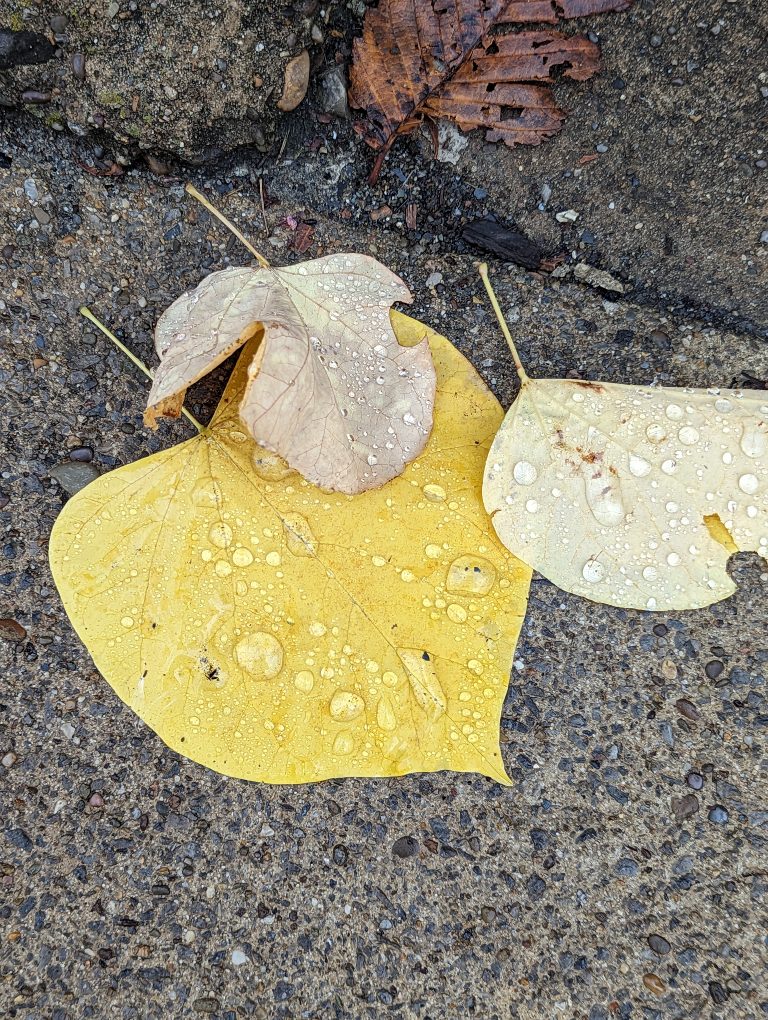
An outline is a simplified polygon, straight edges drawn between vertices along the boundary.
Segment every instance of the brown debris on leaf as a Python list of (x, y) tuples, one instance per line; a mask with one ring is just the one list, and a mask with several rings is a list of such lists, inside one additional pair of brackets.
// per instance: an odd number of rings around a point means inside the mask
[(600, 70), (599, 47), (583, 36), (566, 36), (553, 30), (499, 32), (498, 28), (529, 23), (556, 23), (558, 19), (627, 9), (633, 0), (464, 0), (460, 5), (443, 0), (381, 0), (377, 8), (366, 12), (362, 38), (355, 39), (351, 75), (350, 104), (366, 111), (366, 119), (356, 124), (356, 129), (371, 147), (379, 151), (370, 179), (374, 183), (384, 157), (397, 136), (412, 131), (425, 120), (447, 118), (465, 130), (485, 128), (487, 141), (535, 145), (559, 131), (566, 115), (556, 104), (549, 86), (559, 75), (582, 82)]

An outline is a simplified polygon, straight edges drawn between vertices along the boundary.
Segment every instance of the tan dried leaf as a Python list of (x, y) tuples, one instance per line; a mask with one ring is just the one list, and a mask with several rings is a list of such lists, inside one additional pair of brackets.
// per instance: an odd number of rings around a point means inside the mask
[(308, 87), (310, 71), (310, 57), (308, 52), (305, 48), (299, 55), (288, 61), (285, 67), (285, 74), (283, 92), (277, 103), (279, 109), (286, 112), (292, 111), (302, 102), (306, 95)]
[(158, 417), (178, 417), (186, 389), (222, 362), (237, 348), (263, 329), (265, 335), (249, 368), (249, 380), (239, 409), (242, 420), (256, 440), (281, 455), (308, 480), (325, 488), (351, 493), (372, 489), (397, 476), (423, 449), (431, 428), (436, 376), (426, 339), (411, 347), (400, 346), (390, 324), (390, 308), (394, 301), (412, 302), (405, 283), (373, 258), (356, 254), (338, 254), (284, 268), (232, 268), (213, 273), (168, 308), (157, 324), (154, 343), (162, 361), (156, 372), (144, 420), (153, 428)]

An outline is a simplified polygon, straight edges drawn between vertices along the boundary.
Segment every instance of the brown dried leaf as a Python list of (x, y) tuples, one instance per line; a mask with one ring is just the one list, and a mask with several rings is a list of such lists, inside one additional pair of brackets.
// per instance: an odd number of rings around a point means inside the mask
[(289, 61), (285, 67), (285, 76), (283, 92), (277, 103), (279, 109), (286, 112), (294, 110), (304, 99), (308, 88), (310, 69), (310, 59), (308, 51), (304, 49), (299, 55)]
[(156, 326), (155, 343), (160, 358), (144, 419), (152, 428), (160, 417), (178, 417), (186, 389), (226, 359), (236, 349), (263, 330), (264, 338), (248, 369), (249, 380), (240, 407), (240, 417), (256, 441), (281, 455), (308, 480), (325, 488), (352, 494), (377, 487), (397, 476), (423, 449), (431, 428), (436, 376), (426, 340), (409, 347), (399, 345), (390, 322), (390, 307), (395, 301), (412, 302), (405, 283), (373, 258), (356, 254), (338, 254), (282, 268), (231, 268), (210, 274), (191, 292), (179, 298), (166, 310)]
[(557, 73), (581, 82), (593, 75), (600, 67), (598, 47), (583, 36), (566, 36), (554, 31), (526, 31), (502, 34), (493, 31), (501, 26), (528, 23), (556, 23), (559, 16), (570, 18), (608, 11), (625, 11), (633, 0), (466, 0), (455, 4), (446, 0), (381, 0), (377, 9), (367, 11), (361, 39), (355, 39), (350, 92), (351, 105), (366, 110), (367, 118), (355, 127), (371, 147), (382, 151), (371, 177), (377, 175), (382, 157), (397, 136), (413, 130), (425, 117), (451, 119), (464, 129), (485, 127), (487, 141), (536, 145), (559, 130), (565, 118), (548, 88)]

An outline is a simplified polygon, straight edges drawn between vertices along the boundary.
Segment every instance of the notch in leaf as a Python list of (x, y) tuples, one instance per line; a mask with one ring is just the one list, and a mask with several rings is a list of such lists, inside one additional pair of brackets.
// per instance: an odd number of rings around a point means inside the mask
[(736, 588), (725, 568), (734, 551), (753, 551), (768, 559), (768, 400), (762, 391), (635, 386), (593, 381), (530, 378), (521, 362), (483, 266), (480, 272), (514, 360), (522, 386), (488, 452), (482, 496), (498, 536), (511, 552), (563, 589), (614, 606), (654, 610), (691, 609), (705, 606), (730, 596)]
[[(291, 266), (271, 267), (248, 245), (260, 262), (259, 268), (230, 268), (209, 274), (194, 290), (178, 298), (160, 317), (154, 335), (159, 358), (144, 420), (152, 428), (160, 417), (179, 417), (186, 390), (253, 337), (258, 341), (240, 406), (240, 418), (258, 443), (277, 453), (308, 480), (324, 488), (352, 494), (380, 486), (398, 475), (423, 449), (431, 430), (436, 381), (429, 345), (425, 337), (411, 347), (399, 344), (389, 318), (394, 302), (411, 303), (412, 297), (402, 280), (372, 257), (353, 253), (336, 254)], [(187, 190), (212, 208), (190, 185)]]

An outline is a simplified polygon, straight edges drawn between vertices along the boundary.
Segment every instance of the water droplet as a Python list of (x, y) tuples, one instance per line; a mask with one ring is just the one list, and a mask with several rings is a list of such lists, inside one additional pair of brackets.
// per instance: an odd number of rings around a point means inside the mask
[(535, 499), (531, 499), (526, 502), (525, 506), (526, 510), (530, 513), (536, 513), (539, 508), (539, 504)]
[(449, 618), (452, 622), (459, 623), (465, 622), (467, 618), (467, 613), (463, 606), (456, 604), (452, 604), (448, 606), (446, 611)]
[(202, 549), (200, 554), (201, 558), (204, 562), (209, 562), (212, 558), (212, 554), (211, 550), (207, 549)]
[(572, 400), (575, 402), (580, 403), (584, 401), (584, 395), (579, 391), (577, 390), (572, 393)]
[(267, 554), (265, 558), (266, 563), (270, 566), (275, 567), (279, 566), (281, 562), (281, 558), (279, 552), (273, 551)]
[(253, 561), (253, 555), (250, 550), (244, 547), (238, 547), (232, 554), (232, 560), (235, 565), (242, 568), (250, 565)]
[(443, 502), (446, 498), (446, 493), (443, 487), (434, 483), (429, 483), (423, 487), (423, 492), (426, 499), (432, 502)]
[(677, 467), (677, 462), (672, 459), (668, 459), (663, 461), (661, 465), (661, 470), (668, 475), (672, 475), (676, 471)]
[(411, 426), (416, 424), (416, 418), (410, 413), (404, 414), (402, 419), (405, 424)]
[(371, 559), (372, 564), (377, 567), (383, 567), (387, 562), (385, 558), (379, 555), (374, 555)]
[(655, 581), (658, 577), (658, 571), (656, 567), (652, 566), (646, 566), (642, 572), (642, 576), (645, 580), (650, 582)]
[(372, 453), (367, 456), (367, 462), (369, 466), (375, 466), (378, 462), (378, 458)]
[(444, 692), (436, 673), (434, 662), (427, 652), (417, 649), (411, 649), (399, 648), (397, 653), (404, 665), (414, 698), (425, 713), (432, 721), (437, 721), (445, 712), (447, 703)]
[(646, 605), (647, 609), (652, 610), (656, 608), (657, 604), (657, 600), (651, 596), (647, 601)]
[(757, 477), (751, 473), (744, 473), (738, 480), (739, 487), (744, 494), (752, 495), (756, 493), (759, 487), (759, 482)]
[(725, 451), (722, 456), (722, 460), (726, 465), (730, 465), (733, 461), (733, 454), (729, 451)]
[(347, 755), (353, 751), (354, 747), (354, 741), (352, 735), (345, 733), (341, 733), (336, 736), (333, 746), (333, 749), (336, 754)]
[(678, 432), (678, 440), (684, 445), (694, 445), (700, 438), (698, 430), (691, 426), (685, 426)]
[(665, 508), (667, 512), (672, 513), (676, 513), (679, 509), (678, 504), (672, 501), (670, 501), (665, 504)]
[(629, 472), (636, 477), (643, 477), (649, 473), (651, 469), (651, 464), (642, 457), (632, 454), (629, 459)]
[(214, 568), (217, 575), (221, 577), (228, 577), (232, 572), (232, 568), (228, 561), (221, 559), (216, 562)]
[(327, 630), (326, 626), (321, 621), (313, 621), (308, 628), (311, 635), (316, 637), (320, 637), (326, 634)]
[(513, 472), (513, 477), (518, 484), (525, 485), (529, 485), (534, 483), (538, 476), (538, 472), (535, 466), (529, 462), (525, 461), (519, 461), (514, 465)]
[(397, 724), (397, 719), (391, 702), (391, 698), (385, 694), (382, 694), (377, 705), (377, 723), (380, 728), (388, 732), (395, 731)]
[(675, 552), (671, 552), (666, 556), (666, 561), (669, 566), (676, 566), (680, 564), (681, 560), (679, 555)]
[(279, 481), (291, 474), (292, 470), (281, 457), (261, 447), (256, 447), (252, 457), (252, 462), (255, 473), (265, 481)]
[(382, 676), (382, 683), (388, 687), (392, 688), (396, 687), (398, 682), (398, 678), (397, 674), (392, 671), (385, 671)]
[(592, 514), (599, 523), (608, 527), (613, 527), (620, 523), (625, 517), (625, 511), (618, 484), (609, 476), (598, 473), (594, 476), (590, 475), (584, 479), (586, 500)]
[(666, 416), (671, 420), (678, 420), (682, 418), (684, 414), (683, 409), (678, 404), (670, 403), (667, 407), (665, 411)]
[(219, 548), (225, 548), (229, 546), (232, 540), (233, 534), (231, 527), (223, 522), (213, 524), (209, 531), (209, 538), (213, 545)]
[(132, 617), (128, 616), (124, 616), (121, 620), (121, 624), (124, 628), (128, 629), (133, 627), (135, 621)]
[(718, 398), (715, 402), (715, 409), (722, 413), (726, 413), (730, 412), (733, 406), (731, 401), (726, 398)]
[(745, 455), (751, 458), (757, 458), (764, 457), (768, 451), (768, 423), (761, 421), (761, 422), (744, 426), (740, 442), (741, 448)]
[(219, 483), (215, 481), (210, 481), (199, 484), (193, 491), (192, 496), (192, 501), (196, 506), (214, 508), (220, 506), (222, 502), (222, 492)]
[(667, 431), (663, 426), (657, 423), (653, 423), (646, 428), (646, 436), (650, 442), (656, 445), (663, 443), (667, 437)]
[(604, 578), (606, 570), (603, 564), (595, 559), (589, 559), (584, 565), (582, 569), (582, 575), (587, 582), (592, 583), (600, 582)]
[(297, 689), (304, 693), (310, 693), (314, 686), (314, 674), (308, 670), (303, 670), (295, 674), (294, 680), (294, 684)]
[(438, 559), (442, 556), (442, 551), (441, 547), (435, 544), (430, 544), (425, 547), (425, 555), (429, 558), (434, 559)]
[(277, 676), (282, 668), (283, 662), (283, 647), (275, 637), (265, 632), (258, 631), (247, 635), (238, 642), (234, 650), (235, 660), (242, 669), (258, 680), (268, 680)]
[(317, 541), (306, 518), (299, 514), (292, 513), (283, 515), (282, 521), (287, 548), (293, 555), (307, 557), (316, 554)]
[(754, 519), (758, 514), (758, 508), (753, 505), (749, 505), (746, 509), (747, 517)]
[(350, 721), (356, 718), (362, 714), (365, 708), (365, 703), (362, 697), (355, 693), (344, 690), (339, 690), (334, 693), (329, 705), (329, 710), (332, 717), (338, 721)]
[(464, 555), (453, 561), (448, 570), (446, 582), (446, 590), (452, 593), (473, 594), (479, 596), (484, 596), (489, 592), (495, 583), (497, 574), (494, 566), (487, 560), (478, 556)]

